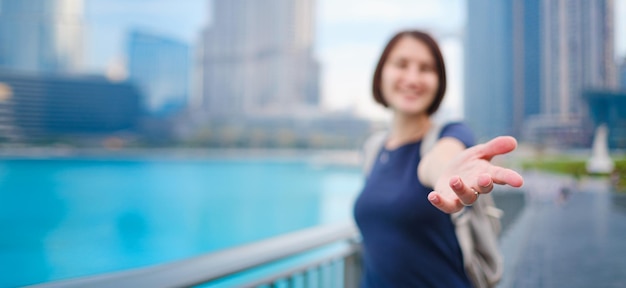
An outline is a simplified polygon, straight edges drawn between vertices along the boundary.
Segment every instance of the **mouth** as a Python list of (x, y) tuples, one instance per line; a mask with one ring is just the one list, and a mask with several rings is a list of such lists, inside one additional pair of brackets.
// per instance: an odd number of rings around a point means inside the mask
[(400, 87), (396, 87), (396, 92), (404, 97), (411, 98), (418, 98), (422, 97), (427, 93), (426, 89), (419, 89), (407, 87), (404, 88)]
[(401, 94), (403, 99), (404, 98), (408, 100), (412, 100), (419, 99), (424, 97), (424, 93), (416, 92), (411, 91), (411, 92), (404, 91), (400, 91), (400, 96)]

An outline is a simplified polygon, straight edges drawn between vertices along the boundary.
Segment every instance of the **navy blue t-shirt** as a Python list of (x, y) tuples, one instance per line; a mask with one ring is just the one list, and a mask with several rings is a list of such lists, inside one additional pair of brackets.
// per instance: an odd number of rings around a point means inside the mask
[[(456, 236), (454, 227), (449, 214), (440, 211), (428, 201), (427, 196), (432, 190), (423, 186), (417, 178), (417, 167), (421, 159), (420, 152), (421, 141), (404, 145), (392, 150), (382, 148), (367, 179), (363, 190), (355, 202), (354, 216), (363, 238), (364, 258), (364, 274), (361, 287), (472, 287), (464, 271), (462, 255)], [(461, 123), (452, 123), (443, 128), (440, 137), (454, 137), (469, 147), (474, 145), (473, 135), (469, 128)]]

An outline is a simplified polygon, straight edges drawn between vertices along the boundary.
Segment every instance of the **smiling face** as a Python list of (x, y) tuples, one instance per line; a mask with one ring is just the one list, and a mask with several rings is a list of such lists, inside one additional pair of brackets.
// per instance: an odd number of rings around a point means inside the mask
[(397, 113), (409, 115), (428, 114), (428, 110), (436, 97), (439, 86), (439, 79), (436, 62), (435, 58), (427, 45), (422, 41), (410, 36), (403, 36), (396, 43), (390, 52), (382, 69), (380, 88), (384, 99), (388, 106)]

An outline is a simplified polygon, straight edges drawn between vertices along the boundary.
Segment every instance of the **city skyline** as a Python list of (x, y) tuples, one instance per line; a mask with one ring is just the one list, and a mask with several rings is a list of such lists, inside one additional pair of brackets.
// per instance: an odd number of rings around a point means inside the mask
[[(354, 5), (354, 1), (346, 0), (341, 1), (319, 0), (316, 9), (317, 20), (314, 52), (322, 67), (320, 83), (322, 107), (334, 111), (352, 111), (367, 118), (382, 119), (388, 118), (388, 113), (372, 101), (369, 89), (373, 67), (384, 42), (398, 29), (413, 27), (434, 30), (441, 30), (445, 37), (440, 38), (444, 55), (449, 65), (448, 69), (451, 76), (448, 94), (443, 109), (459, 116), (463, 115), (463, 40), (453, 33), (461, 34), (464, 29), (467, 5), (466, 1), (458, 0), (439, 1), (433, 5), (431, 1), (408, 1), (398, 0), (389, 2), (371, 1), (360, 1), (358, 5)], [(185, 5), (175, 5), (169, 0), (139, 1), (113, 1), (91, 0), (86, 13), (88, 21), (91, 17), (95, 19), (90, 26), (115, 21), (110, 29), (122, 31), (122, 27), (140, 26), (168, 37), (174, 37), (190, 44), (194, 43), (202, 27), (210, 21), (208, 1), (200, 0), (185, 1)], [(622, 17), (615, 17), (616, 57), (626, 57), (626, 19)], [(93, 45), (105, 50), (117, 50), (107, 46), (116, 42), (114, 33), (110, 31), (101, 33), (109, 36), (91, 40), (95, 43), (110, 43), (107, 45)], [(115, 57), (122, 57), (114, 52), (101, 51), (99, 55), (111, 55), (96, 57), (102, 70), (107, 61), (112, 62)], [(615, 1), (615, 15), (626, 14), (626, 3)], [(137, 11), (148, 2), (153, 3), (143, 11)]]
[[(315, 8), (317, 21), (314, 52), (321, 65), (320, 85), (321, 105), (329, 111), (345, 111), (369, 118), (383, 119), (389, 115), (371, 100), (369, 84), (373, 67), (384, 42), (399, 28), (416, 27), (432, 31), (440, 40), (450, 75), (449, 91), (442, 109), (453, 114), (463, 114), (463, 69), (465, 44), (461, 37), (464, 33), (467, 1), (458, 0), (439, 1), (437, 5), (427, 1), (408, 1), (398, 0), (389, 2), (371, 1), (361, 1), (359, 6), (348, 0), (340, 1), (319, 0)], [(92, 74), (103, 74), (113, 66), (127, 63), (125, 36), (130, 29), (142, 29), (164, 37), (176, 39), (194, 47), (202, 28), (211, 22), (209, 0), (191, 0), (180, 6), (169, 0), (135, 1), (118, 1), (84, 0), (85, 44), (85, 72)], [(615, 57), (626, 55), (625, 31), (624, 17), (615, 17)], [(615, 1), (616, 15), (626, 11), (625, 1)]]
[[(320, 84), (321, 104), (324, 110), (332, 112), (347, 112), (371, 119), (387, 119), (389, 112), (373, 102), (369, 90), (371, 74), (380, 50), (389, 37), (398, 30), (411, 27), (425, 29), (440, 35), (443, 52), (447, 60), (448, 74), (452, 76), (449, 80), (448, 94), (441, 110), (451, 111), (458, 116), (462, 113), (462, 78), (462, 44), (459, 39), (459, 28), (463, 18), (462, 7), (463, 1), (455, 0), (443, 1), (441, 5), (433, 7), (431, 2), (398, 0), (385, 4), (378, 1), (365, 1), (354, 6), (350, 1), (334, 1), (321, 0), (315, 8), (317, 23), (313, 52), (322, 66)], [(187, 30), (194, 23), (200, 27), (211, 20), (209, 16), (205, 16), (206, 21), (200, 20), (198, 10), (210, 12), (207, 1), (193, 0), (186, 4), (195, 11), (179, 24), (169, 28), (164, 27), (168, 21), (157, 21), (158, 15), (167, 20), (174, 19), (176, 14), (181, 14), (182, 8), (172, 6), (169, 0), (152, 1), (153, 5), (146, 11), (134, 14), (131, 9), (140, 7), (136, 1), (128, 5), (114, 1), (90, 0), (86, 14), (93, 31), (99, 31), (103, 37), (92, 37), (92, 43), (102, 43), (88, 45), (105, 51), (94, 51), (101, 55), (110, 55), (94, 57), (92, 52), (89, 69), (94, 72), (104, 69), (115, 68), (126, 61), (125, 57), (115, 46), (122, 45), (121, 38), (111, 31), (116, 29), (118, 34), (138, 26), (147, 31), (151, 31), (170, 38), (174, 37), (192, 44), (199, 38)], [(96, 27), (109, 23), (114, 17), (117, 21), (105, 32)], [(455, 17), (451, 21), (446, 17), (451, 11)], [(185, 30), (183, 34), (170, 31), (177, 30)], [(389, 12), (380, 14), (381, 9)]]

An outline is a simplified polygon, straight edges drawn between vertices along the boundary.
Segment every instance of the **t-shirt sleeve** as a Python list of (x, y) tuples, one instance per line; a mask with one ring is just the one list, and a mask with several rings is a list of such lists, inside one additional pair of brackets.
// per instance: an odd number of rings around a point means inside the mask
[(440, 135), (440, 138), (447, 137), (452, 137), (457, 139), (463, 143), (467, 148), (474, 146), (476, 144), (473, 133), (470, 128), (466, 124), (462, 123), (450, 123), (443, 128)]

